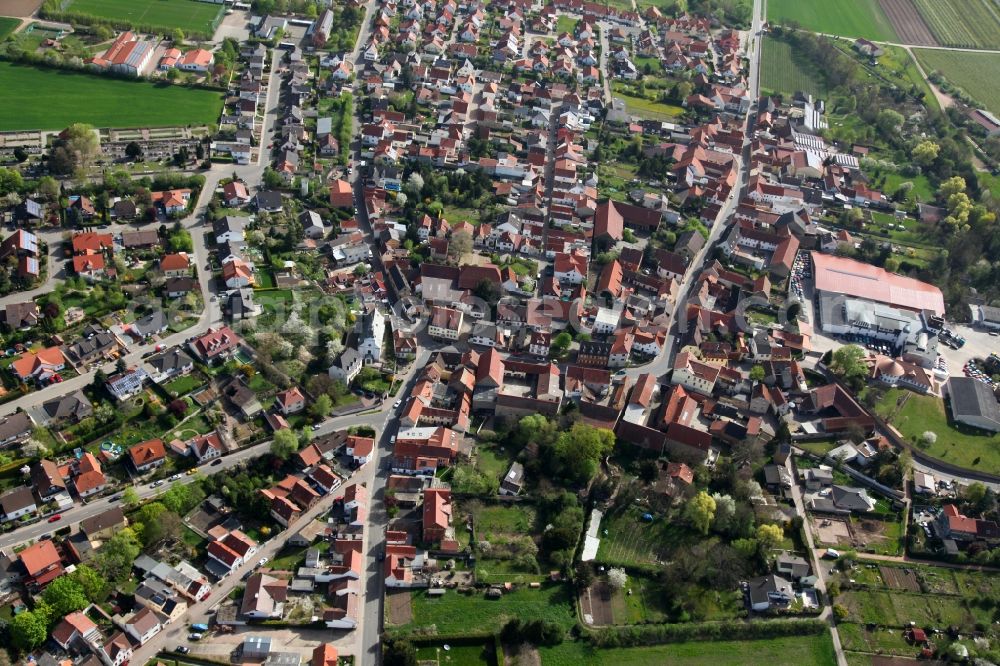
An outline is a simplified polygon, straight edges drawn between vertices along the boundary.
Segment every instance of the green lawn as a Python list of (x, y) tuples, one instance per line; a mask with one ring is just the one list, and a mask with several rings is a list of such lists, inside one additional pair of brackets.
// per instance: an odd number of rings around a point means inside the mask
[(748, 664), (766, 664), (770, 666), (832, 666), (837, 663), (829, 633), (811, 636), (790, 637), (753, 641), (716, 641), (694, 642), (644, 647), (596, 650), (581, 642), (565, 642), (556, 647), (539, 649), (543, 666), (603, 666), (608, 663), (617, 666), (646, 666), (652, 664), (682, 664), (686, 666), (744, 666)]
[(95, 75), (50, 69), (0, 61), (0, 89), (4, 90), (4, 103), (0, 105), (0, 131), (36, 129), (57, 130), (76, 122), (88, 123), (98, 127), (113, 127), (117, 128), (215, 124), (222, 106), (222, 98), (218, 92), (140, 81), (126, 81)]
[(638, 97), (628, 95), (617, 91), (613, 91), (613, 97), (618, 98), (625, 102), (628, 113), (646, 119), (669, 121), (675, 121), (686, 111), (681, 107), (660, 103)]
[(519, 589), (504, 595), (499, 599), (487, 599), (481, 590), (468, 596), (449, 589), (442, 597), (429, 597), (425, 591), (413, 591), (412, 596), (413, 619), (410, 623), (394, 629), (392, 633), (447, 633), (467, 631), (471, 627), (483, 629), (499, 628), (508, 620), (515, 617), (525, 620), (541, 619), (555, 622), (568, 629), (576, 620), (571, 588), (563, 584), (550, 584), (537, 589)]
[(0, 41), (4, 40), (8, 36), (13, 33), (16, 28), (20, 25), (20, 19), (4, 17), (0, 17)]
[[(933, 396), (918, 395), (901, 389), (892, 389), (885, 392), (883, 399), (876, 407), (877, 412), (892, 423), (909, 441), (913, 442), (920, 438), (924, 432), (931, 431), (937, 434), (937, 442), (920, 449), (926, 454), (962, 467), (993, 473), (1000, 473), (1000, 434), (994, 434), (952, 422), (946, 410), (944, 401)], [(897, 408), (897, 400), (906, 393), (908, 397), (902, 408)]]
[(179, 28), (184, 31), (198, 32), (208, 34), (213, 32), (213, 23), (223, 11), (222, 5), (196, 0), (73, 0), (68, 5), (67, 11), (106, 19), (117, 22), (127, 22), (135, 26), (154, 26), (168, 29)]
[(442, 213), (443, 217), (452, 225), (461, 221), (465, 221), (474, 226), (478, 225), (481, 221), (480, 216), (481, 211), (474, 209), (455, 206), (445, 206)]
[(174, 379), (164, 384), (163, 388), (174, 396), (182, 396), (192, 391), (203, 384), (203, 380), (199, 375), (193, 374), (189, 374)]
[(798, 54), (788, 42), (770, 37), (763, 40), (761, 75), (761, 87), (772, 92), (790, 95), (798, 91), (809, 93), (821, 98), (825, 97), (828, 92), (822, 76), (802, 57)]
[(556, 29), (557, 34), (561, 34), (565, 32), (568, 32), (572, 34), (577, 23), (575, 18), (565, 15), (560, 15), (557, 20)]
[(509, 468), (515, 452), (509, 447), (505, 447), (502, 452), (499, 445), (490, 446), (480, 445), (477, 450), (477, 456), (475, 465), (478, 470), (491, 477), (496, 478), (502, 478), (506, 473)]
[(823, 439), (823, 440), (795, 442), (796, 447), (819, 456), (823, 456), (830, 451), (838, 446), (839, 442), (834, 439)]
[(504, 536), (518, 536), (530, 533), (536, 520), (536, 515), (533, 507), (525, 505), (480, 505), (468, 507), (474, 518), (474, 526), (477, 540), (487, 540)]
[(926, 72), (939, 71), (948, 82), (962, 90), (995, 114), (1000, 114), (1000, 85), (984, 85), (984, 82), (1000, 80), (1000, 53), (977, 53), (924, 49), (914, 49), (915, 54)]
[(773, 0), (768, 0), (767, 5), (767, 17), (769, 22), (776, 23), (795, 21), (803, 27), (813, 31), (851, 37), (863, 37), (868, 39), (899, 42), (897, 36), (888, 19), (881, 9), (877, 0)]
[(417, 656), (418, 662), (424, 664), (428, 663), (451, 666), (496, 666), (496, 651), (492, 643), (476, 645), (449, 645), (449, 650), (444, 650), (442, 646), (425, 646), (417, 649)]

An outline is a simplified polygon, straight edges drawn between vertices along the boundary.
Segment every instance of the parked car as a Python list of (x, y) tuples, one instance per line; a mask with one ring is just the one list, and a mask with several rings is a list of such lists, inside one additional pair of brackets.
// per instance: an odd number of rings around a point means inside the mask
[(259, 568), (264, 566), (269, 562), (269, 558), (265, 557), (259, 560), (258, 564)]
[(178, 473), (169, 477), (169, 480), (174, 481), (179, 480), (182, 476), (182, 474)]
[(185, 646), (177, 646), (174, 651), (177, 653), (183, 654), (187, 654), (190, 652), (190, 648), (189, 648)]
[(188, 635), (188, 640), (191, 641), (199, 641), (203, 638), (203, 634), (199, 633), (192, 633)]
[(61, 520), (61, 514), (56, 514), (52, 516), (48, 519), (48, 523), (53, 523), (58, 521)]
[(163, 484), (163, 480), (157, 480), (150, 484), (149, 488), (156, 488)]
[(211, 464), (211, 466), (216, 466), (222, 464), (222, 460), (220, 459), (215, 459)]

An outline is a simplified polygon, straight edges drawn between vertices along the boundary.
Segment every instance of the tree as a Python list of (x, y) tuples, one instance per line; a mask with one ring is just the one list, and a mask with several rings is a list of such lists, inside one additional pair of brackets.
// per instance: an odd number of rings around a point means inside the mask
[(275, 433), (270, 449), (271, 453), (281, 460), (286, 460), (299, 449), (299, 440), (293, 430), (285, 428)]
[(329, 416), (333, 407), (333, 402), (330, 396), (324, 393), (318, 396), (311, 407), (311, 412), (316, 420), (321, 421)]
[(715, 493), (711, 496), (715, 503), (715, 513), (713, 523), (714, 530), (722, 532), (726, 531), (732, 526), (736, 513), (736, 505), (735, 500), (730, 496), (719, 493)]
[(627, 582), (628, 576), (623, 568), (610, 568), (607, 575), (608, 581), (612, 588), (619, 590), (623, 588)]
[(54, 178), (50, 176), (44, 176), (39, 180), (37, 188), (40, 197), (49, 201), (54, 201), (60, 196), (60, 186), (58, 181)]
[(127, 144), (125, 148), (125, 153), (128, 158), (133, 161), (140, 161), (143, 156), (143, 151), (140, 145), (137, 142), (133, 141)]
[(93, 126), (81, 123), (76, 123), (69, 126), (65, 131), (64, 146), (69, 156), (73, 169), (83, 169), (90, 166), (100, 151), (100, 141), (98, 135)]
[(891, 137), (897, 134), (902, 127), (904, 120), (903, 116), (894, 109), (883, 109), (877, 114), (875, 124), (880, 132)]
[(912, 149), (911, 154), (915, 162), (924, 167), (928, 167), (936, 160), (940, 150), (940, 145), (928, 139), (920, 142)]
[(756, 382), (760, 382), (764, 380), (765, 376), (765, 371), (762, 365), (757, 364), (752, 367), (749, 373), (749, 377), (751, 381)]
[(160, 500), (167, 509), (180, 515), (184, 515), (200, 503), (204, 499), (205, 494), (200, 485), (194, 483), (188, 484), (178, 483), (174, 482)]
[(615, 439), (612, 431), (578, 423), (558, 437), (554, 450), (556, 458), (560, 464), (563, 474), (572, 481), (582, 484), (589, 482), (596, 472), (601, 459), (613, 450)]
[(716, 507), (715, 500), (707, 492), (703, 490), (690, 499), (685, 507), (684, 513), (686, 518), (692, 525), (692, 526), (703, 534), (707, 534), (710, 526), (714, 518)]
[(550, 350), (551, 355), (555, 358), (562, 358), (568, 351), (572, 342), (572, 337), (568, 332), (564, 331), (556, 335), (552, 340)]
[(757, 540), (762, 550), (766, 552), (776, 547), (782, 542), (784, 535), (781, 527), (774, 524), (762, 524), (757, 527), (756, 534)]
[(170, 35), (175, 47), (184, 42), (185, 38), (184, 32), (180, 28), (175, 28)]
[(960, 176), (954, 176), (942, 182), (939, 188), (939, 194), (942, 200), (946, 200), (955, 194), (961, 193), (966, 190), (966, 180)]
[(405, 639), (398, 638), (394, 639), (386, 639), (383, 644), (383, 666), (416, 666), (417, 662), (417, 656), (416, 649), (410, 641)]
[(83, 610), (88, 604), (88, 599), (82, 587), (75, 580), (68, 576), (60, 576), (51, 582), (45, 589), (42, 596), (43, 600), (51, 607), (54, 617), (63, 617), (74, 611)]
[(412, 190), (418, 195), (425, 185), (423, 177), (417, 172), (412, 172), (408, 178), (407, 183), (407, 187)]
[(48, 618), (45, 613), (37, 611), (26, 611), (14, 616), (10, 623), (10, 638), (13, 646), (23, 651), (30, 651), (40, 645), (46, 640), (48, 633)]
[(449, 240), (448, 256), (459, 262), (463, 257), (471, 252), (472, 248), (472, 237), (467, 231), (460, 231), (453, 234)]
[(0, 195), (5, 195), (10, 193), (17, 192), (23, 187), (23, 179), (19, 170), (0, 167)]
[(883, 266), (886, 271), (894, 273), (899, 271), (900, 265), (900, 261), (895, 257), (889, 256), (885, 261)]
[(137, 506), (140, 501), (140, 499), (134, 487), (130, 486), (122, 492), (121, 502), (125, 507), (130, 508)]
[(854, 389), (858, 390), (863, 386), (868, 374), (868, 368), (864, 361), (865, 357), (865, 352), (863, 348), (857, 345), (844, 345), (833, 353), (830, 365), (830, 370)]
[(179, 419), (183, 418), (188, 409), (188, 402), (182, 399), (176, 399), (168, 403), (167, 410)]
[(81, 588), (89, 601), (95, 603), (103, 600), (104, 596), (107, 591), (107, 583), (91, 566), (80, 564), (70, 576)]
[(134, 561), (141, 551), (140, 545), (135, 533), (131, 528), (124, 528), (115, 533), (102, 547), (98, 553), (96, 564), (97, 571), (110, 581), (118, 581), (128, 574)]
[(574, 571), (574, 579), (576, 584), (579, 589), (588, 589), (593, 583), (595, 578), (592, 565), (589, 562), (581, 561), (576, 564)]

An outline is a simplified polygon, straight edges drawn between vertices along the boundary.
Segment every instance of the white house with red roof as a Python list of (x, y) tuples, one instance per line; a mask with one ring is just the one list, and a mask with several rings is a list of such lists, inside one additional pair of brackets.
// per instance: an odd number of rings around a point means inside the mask
[(293, 387), (284, 391), (278, 393), (275, 397), (275, 407), (285, 416), (301, 412), (305, 409), (306, 401), (305, 397), (301, 390), (297, 387)]
[(347, 438), (346, 447), (346, 453), (353, 458), (356, 463), (360, 466), (370, 461), (372, 457), (376, 441), (372, 438), (356, 436), (352, 435)]
[(211, 362), (217, 359), (225, 359), (237, 352), (242, 344), (242, 338), (226, 325), (218, 329), (210, 329), (204, 334), (192, 340), (189, 344), (190, 349), (204, 362)]
[(188, 443), (188, 447), (194, 457), (201, 463), (221, 456), (224, 452), (220, 437), (217, 433), (211, 433), (206, 435), (200, 435), (192, 439)]

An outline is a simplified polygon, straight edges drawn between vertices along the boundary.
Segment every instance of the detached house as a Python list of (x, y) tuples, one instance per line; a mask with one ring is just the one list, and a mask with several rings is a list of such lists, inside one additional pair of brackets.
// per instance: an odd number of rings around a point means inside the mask
[(215, 433), (211, 433), (206, 435), (199, 435), (188, 442), (188, 447), (191, 453), (200, 463), (217, 458), (223, 454), (223, 447), (219, 435)]
[(160, 466), (166, 462), (166, 453), (162, 440), (158, 439), (153, 439), (134, 445), (128, 450), (131, 463), (137, 472), (145, 472)]
[(298, 387), (291, 387), (293, 388), (278, 393), (275, 398), (275, 407), (285, 416), (301, 412), (305, 409), (305, 397)]

